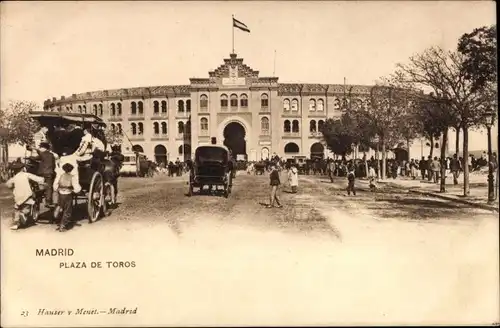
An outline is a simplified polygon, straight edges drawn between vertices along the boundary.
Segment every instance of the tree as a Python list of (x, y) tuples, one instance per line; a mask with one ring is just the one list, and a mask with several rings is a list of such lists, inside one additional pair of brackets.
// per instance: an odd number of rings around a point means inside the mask
[(496, 25), (486, 27), (486, 26), (474, 29), (471, 33), (466, 33), (459, 39), (458, 48), (458, 52), (464, 56), (462, 64), (462, 68), (465, 78), (471, 82), (471, 87), (472, 91), (482, 90), (488, 83), (497, 83), (497, 48)]
[[(476, 89), (473, 82), (466, 77), (466, 72), (463, 68), (466, 57), (458, 52), (447, 52), (439, 48), (433, 47), (425, 51), (410, 58), (408, 64), (398, 64), (395, 76), (398, 79), (413, 86), (422, 88), (426, 87), (431, 89), (437, 94), (441, 95), (442, 98), (447, 99), (449, 112), (457, 121), (463, 132), (463, 154), (465, 162), (467, 162), (468, 154), (468, 132), (470, 128), (476, 127), (484, 122), (484, 110), (489, 107), (496, 98), (496, 92), (492, 85), (486, 85), (480, 90)], [(464, 164), (464, 196), (469, 195), (469, 173), (468, 166)]]
[(0, 137), (0, 142), (5, 150), (7, 160), (8, 158), (8, 145), (15, 143), (22, 145), (33, 143), (33, 135), (40, 127), (38, 123), (30, 117), (30, 112), (40, 109), (36, 103), (27, 101), (10, 101), (7, 107), (0, 109), (0, 126), (4, 127)]
[(113, 144), (121, 145), (123, 139), (123, 135), (120, 130), (119, 132), (117, 129), (112, 129), (112, 128), (108, 126), (104, 131), (105, 137), (108, 144), (109, 145), (115, 145)]
[(386, 178), (386, 158), (387, 154), (386, 149), (388, 145), (393, 145), (400, 141), (402, 136), (401, 132), (402, 128), (400, 122), (397, 118), (406, 115), (410, 98), (408, 90), (397, 87), (392, 81), (384, 80), (382, 83), (372, 87), (369, 102), (365, 108), (360, 111), (365, 118), (363, 121), (366, 126), (360, 127), (370, 131), (379, 136), (379, 142), (381, 146), (382, 156), (382, 178)]
[(344, 115), (343, 114), (340, 120), (336, 119), (328, 119), (323, 126), (322, 130), (320, 131), (323, 135), (323, 138), (329, 150), (345, 159), (345, 156), (352, 152), (352, 146), (355, 140), (351, 131), (352, 126), (349, 118)]

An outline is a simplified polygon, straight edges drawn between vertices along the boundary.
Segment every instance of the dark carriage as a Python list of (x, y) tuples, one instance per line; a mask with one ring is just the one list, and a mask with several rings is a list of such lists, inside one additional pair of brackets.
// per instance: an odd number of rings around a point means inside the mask
[(265, 172), (267, 168), (267, 166), (265, 162), (264, 162), (261, 161), (254, 164), (254, 171), (255, 175), (263, 175)]
[[(82, 162), (78, 162), (78, 173), (79, 183), (82, 189), (80, 193), (75, 196), (75, 201), (83, 199), (87, 201), (87, 210), (90, 224), (94, 222), (104, 215), (109, 215), (112, 207), (116, 204), (116, 192), (117, 181), (119, 174), (119, 164), (108, 158), (107, 153), (95, 152), (89, 161)], [(72, 154), (79, 146), (81, 139), (81, 134), (77, 133), (79, 129), (73, 129), (69, 128), (76, 125), (86, 127), (90, 129), (101, 129), (106, 127), (106, 124), (97, 116), (91, 114), (44, 112), (31, 112), (30, 116), (44, 126), (48, 128), (48, 137), (49, 141), (52, 145), (52, 151), (61, 157), (65, 153)], [(39, 163), (36, 158), (30, 156), (27, 161), (29, 171), (36, 174)], [(35, 194), (38, 194), (38, 186), (34, 186)], [(105, 145), (107, 140), (102, 140)]]
[(200, 192), (204, 186), (214, 186), (218, 189), (218, 186), (223, 186), (224, 194), (226, 198), (230, 195), (232, 186), (234, 163), (227, 148), (223, 146), (209, 145), (211, 146), (200, 146), (196, 149), (194, 161), (188, 164), (190, 168), (189, 187), (188, 195), (192, 197), (195, 188), (199, 188)]

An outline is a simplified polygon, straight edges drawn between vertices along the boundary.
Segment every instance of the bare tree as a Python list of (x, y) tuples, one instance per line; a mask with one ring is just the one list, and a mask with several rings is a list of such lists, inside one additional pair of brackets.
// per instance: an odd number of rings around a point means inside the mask
[[(463, 156), (466, 164), (468, 156), (468, 135), (469, 129), (480, 125), (484, 120), (483, 115), (484, 111), (491, 105), (496, 96), (493, 87), (485, 87), (478, 91), (471, 82), (466, 78), (466, 73), (463, 69), (463, 64), (465, 60), (465, 56), (457, 52), (448, 52), (438, 48), (434, 47), (426, 50), (423, 53), (410, 57), (408, 64), (397, 64), (396, 77), (417, 87), (432, 89), (437, 94), (447, 100), (447, 105), (449, 112), (457, 121), (463, 132)], [(470, 195), (469, 182), (469, 170), (467, 165), (464, 165), (464, 196)]]

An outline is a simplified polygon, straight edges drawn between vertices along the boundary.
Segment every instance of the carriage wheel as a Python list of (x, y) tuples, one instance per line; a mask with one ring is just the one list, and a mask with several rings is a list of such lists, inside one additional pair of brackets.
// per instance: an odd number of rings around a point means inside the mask
[(104, 194), (103, 209), (102, 211), (105, 216), (109, 216), (111, 214), (111, 210), (115, 203), (114, 198), (114, 187), (111, 183), (107, 182), (106, 182), (104, 186)]
[(104, 188), (102, 176), (99, 172), (94, 172), (90, 185), (88, 193), (88, 201), (87, 208), (88, 206), (89, 223), (95, 223), (99, 218), (103, 209), (104, 197)]
[(40, 204), (37, 199), (35, 202), (32, 207), (32, 218), (34, 222), (37, 222), (39, 218), (40, 210)]

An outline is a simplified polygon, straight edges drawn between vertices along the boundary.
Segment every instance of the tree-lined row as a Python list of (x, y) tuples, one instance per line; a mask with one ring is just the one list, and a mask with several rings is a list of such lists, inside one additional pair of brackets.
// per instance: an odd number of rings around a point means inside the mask
[[(483, 127), (485, 122), (485, 114), (489, 111), (497, 112), (497, 79), (496, 60), (497, 53), (496, 26), (478, 28), (460, 38), (456, 51), (446, 51), (438, 47), (433, 47), (413, 56), (405, 63), (397, 64), (395, 72), (373, 87), (369, 99), (363, 104), (353, 104), (345, 110), (340, 120), (328, 120), (322, 130), (326, 144), (333, 153), (344, 156), (352, 151), (352, 145), (381, 150), (382, 158), (382, 177), (386, 174), (386, 149), (404, 141), (408, 144), (417, 137), (423, 137), (429, 140), (432, 148), (435, 138), (442, 138), (442, 144), (446, 144), (450, 128), (455, 129), (458, 138), (461, 131), (463, 139), (463, 158), (467, 161), (468, 155), (468, 139), (470, 130)], [(468, 166), (464, 164), (464, 195), (469, 195), (469, 173)], [(441, 159), (446, 157), (445, 148), (441, 146)], [(441, 174), (443, 186), (445, 175)]]

